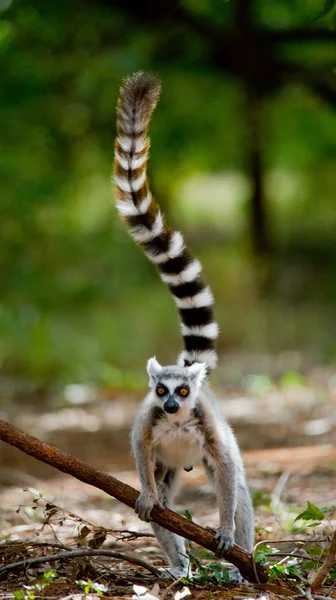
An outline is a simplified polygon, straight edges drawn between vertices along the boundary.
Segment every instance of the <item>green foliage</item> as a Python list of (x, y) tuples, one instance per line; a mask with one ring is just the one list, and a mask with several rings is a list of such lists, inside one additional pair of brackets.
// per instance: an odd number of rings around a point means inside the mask
[(211, 562), (204, 565), (199, 565), (196, 570), (193, 576), (193, 581), (204, 584), (215, 583), (220, 586), (230, 582), (229, 571), (222, 563), (218, 562)]
[(297, 565), (297, 559), (292, 559), (281, 565), (277, 563), (271, 564), (269, 568), (270, 577), (270, 581), (287, 577), (294, 577), (300, 580), (303, 578)]
[(308, 561), (305, 559), (300, 561), (296, 558), (298, 557), (290, 558), (290, 554), (285, 562), (279, 562), (275, 555), (280, 551), (276, 548), (274, 548), (265, 543), (258, 545), (254, 552), (254, 556), (256, 563), (259, 563), (268, 568), (270, 581), (274, 581), (278, 579), (282, 579), (287, 577), (296, 579), (305, 580), (305, 576), (304, 573), (307, 568)]
[[(301, 549), (302, 552), (298, 551), (294, 552), (295, 556), (289, 553), (283, 557), (283, 553), (280, 554), (281, 560), (275, 555), (279, 554), (279, 550), (266, 543), (258, 544), (254, 551), (254, 558), (256, 563), (260, 563), (268, 569), (270, 581), (276, 581), (277, 579), (288, 578), (300, 581), (303, 586), (308, 585), (312, 580), (313, 575), (330, 552), (330, 548), (325, 546), (325, 539), (321, 543), (314, 534)], [(312, 529), (319, 525), (323, 520), (333, 516), (335, 511), (335, 506), (320, 508), (308, 501), (306, 510), (297, 515), (295, 520), (312, 521), (309, 525)], [(333, 584), (336, 579), (336, 571), (332, 568), (329, 573), (326, 582), (327, 586)]]
[(77, 580), (76, 582), (83, 590), (85, 594), (91, 593), (95, 593), (102, 597), (103, 593), (108, 591), (108, 587), (106, 585), (97, 583), (90, 580), (90, 579), (88, 580)]
[[(205, 564), (201, 564), (203, 560), (215, 557), (213, 553), (203, 548), (193, 548), (189, 541), (187, 544), (188, 553), (188, 557), (193, 568), (193, 573), (192, 582), (196, 582), (204, 584), (214, 583), (220, 586), (221, 585), (229, 582), (230, 578), (228, 569), (220, 562), (215, 562), (211, 561)], [(190, 579), (186, 578), (185, 583), (191, 583)]]
[(294, 388), (301, 387), (304, 385), (305, 381), (303, 376), (295, 371), (290, 371), (286, 373), (280, 378), (280, 386), (285, 389), (289, 389)]
[(32, 590), (19, 590), (14, 592), (14, 599), (17, 600), (35, 600), (35, 592)]
[(51, 583), (57, 576), (56, 572), (52, 570), (50, 570), (48, 571), (43, 573), (42, 577), (41, 578), (41, 583), (43, 586), (43, 584), (47, 585)]
[(261, 544), (257, 546), (254, 553), (254, 557), (256, 562), (264, 565), (269, 563), (269, 557), (275, 554), (279, 551), (277, 549), (272, 547), (266, 543), (265, 544)]
[(300, 520), (310, 521), (314, 521), (318, 520), (318, 523), (312, 525), (316, 525), (325, 518), (323, 510), (320, 509), (316, 506), (308, 501), (307, 502), (307, 509), (303, 511), (296, 517), (295, 521)]
[(246, 376), (242, 382), (247, 391), (251, 393), (260, 395), (265, 394), (271, 391), (273, 387), (273, 385), (270, 379), (267, 375), (257, 374), (251, 374)]
[(336, 568), (331, 568), (326, 579), (325, 584), (328, 585), (335, 585), (336, 581)]
[(57, 579), (57, 574), (54, 570), (50, 570), (43, 573), (39, 581), (31, 585), (23, 585), (23, 589), (18, 591), (14, 592), (14, 600), (35, 600), (36, 597), (43, 597), (44, 590), (53, 582), (56, 577)]
[(270, 496), (269, 492), (268, 492), (264, 490), (257, 490), (253, 492), (252, 496), (252, 500), (254, 509), (258, 509), (256, 508), (261, 507), (268, 509), (270, 508), (271, 497)]

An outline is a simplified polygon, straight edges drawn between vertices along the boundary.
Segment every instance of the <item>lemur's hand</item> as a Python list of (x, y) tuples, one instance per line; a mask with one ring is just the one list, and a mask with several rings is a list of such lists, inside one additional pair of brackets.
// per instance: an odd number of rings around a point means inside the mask
[(234, 543), (234, 536), (233, 531), (224, 528), (220, 528), (216, 530), (209, 527), (207, 527), (208, 530), (215, 534), (215, 538), (218, 542), (218, 547), (216, 552), (216, 556), (220, 557), (231, 549)]
[(150, 515), (152, 510), (154, 506), (157, 506), (160, 510), (164, 510), (164, 507), (156, 496), (155, 494), (147, 493), (141, 493), (136, 502), (135, 507), (135, 511), (140, 519), (147, 522), (151, 521)]

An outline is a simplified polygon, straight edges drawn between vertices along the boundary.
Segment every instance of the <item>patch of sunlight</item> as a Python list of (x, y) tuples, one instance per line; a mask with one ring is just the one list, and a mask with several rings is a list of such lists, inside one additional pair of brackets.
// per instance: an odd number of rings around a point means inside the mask
[(280, 168), (276, 168), (269, 171), (266, 175), (265, 182), (267, 195), (276, 203), (282, 206), (291, 208), (294, 201), (295, 201), (297, 207), (300, 201), (305, 199), (309, 194), (310, 184), (308, 175), (302, 172)]
[(45, 231), (49, 233), (57, 233), (63, 230), (67, 225), (73, 230), (84, 232), (89, 232), (99, 228), (108, 219), (112, 219), (113, 195), (109, 178), (107, 178), (102, 174), (96, 173), (87, 175), (79, 179), (80, 183), (69, 189), (64, 202), (57, 204), (42, 205), (39, 210), (38, 217), (38, 221)]
[(101, 427), (101, 421), (98, 415), (90, 414), (83, 409), (64, 408), (56, 413), (54, 412), (45, 413), (38, 418), (38, 424), (44, 431), (49, 432), (60, 430), (68, 430), (73, 429), (82, 430), (90, 432), (97, 432)]
[(64, 397), (69, 404), (78, 405), (90, 403), (95, 399), (97, 394), (95, 388), (88, 384), (70, 384), (65, 387), (64, 392)]
[(221, 229), (225, 228), (232, 234), (240, 230), (242, 226), (243, 209), (251, 193), (251, 186), (247, 177), (242, 173), (238, 171), (228, 171), (214, 174), (200, 174), (194, 175), (185, 180), (176, 192), (176, 196), (178, 203), (179, 212), (186, 220), (191, 227), (195, 226), (208, 224), (212, 226), (218, 225)]
[(112, 221), (112, 212), (111, 207), (113, 206), (111, 186), (111, 181), (102, 174), (97, 173), (87, 175), (81, 182), (80, 186), (71, 193), (71, 198), (67, 204), (67, 216), (72, 226), (81, 231), (92, 231), (98, 228), (110, 217)]

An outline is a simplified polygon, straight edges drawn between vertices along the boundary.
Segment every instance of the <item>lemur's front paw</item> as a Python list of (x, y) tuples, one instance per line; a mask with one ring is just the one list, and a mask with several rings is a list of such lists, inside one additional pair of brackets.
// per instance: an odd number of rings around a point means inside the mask
[(216, 552), (216, 556), (220, 557), (231, 549), (234, 543), (234, 536), (232, 531), (225, 529), (219, 528), (215, 534), (215, 538), (218, 542), (218, 547)]
[(157, 506), (160, 510), (164, 510), (164, 507), (155, 495), (145, 494), (141, 494), (136, 501), (135, 507), (135, 511), (140, 519), (147, 522), (151, 521), (150, 515), (152, 510), (154, 506)]

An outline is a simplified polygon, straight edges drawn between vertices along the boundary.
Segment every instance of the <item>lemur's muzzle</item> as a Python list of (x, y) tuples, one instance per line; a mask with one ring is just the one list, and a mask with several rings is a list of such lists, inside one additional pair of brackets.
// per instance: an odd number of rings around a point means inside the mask
[(171, 414), (175, 413), (179, 410), (180, 406), (178, 402), (174, 400), (174, 397), (170, 395), (169, 395), (163, 407), (165, 411)]

